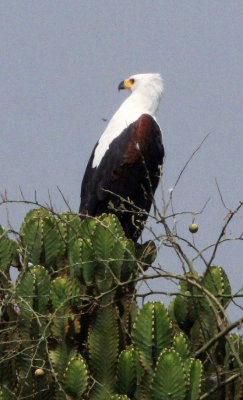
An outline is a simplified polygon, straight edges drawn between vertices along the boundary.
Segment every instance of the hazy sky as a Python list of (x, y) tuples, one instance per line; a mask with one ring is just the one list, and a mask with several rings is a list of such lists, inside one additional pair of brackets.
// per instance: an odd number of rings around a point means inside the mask
[[(101, 118), (110, 118), (128, 93), (119, 93), (117, 88), (120, 81), (132, 74), (146, 72), (160, 72), (164, 79), (165, 90), (157, 118), (163, 130), (166, 155), (163, 184), (166, 193), (173, 186), (180, 171), (189, 157), (205, 136), (210, 133), (209, 137), (188, 167), (174, 193), (176, 211), (190, 210), (199, 211), (208, 198), (211, 198), (203, 214), (196, 218), (200, 228), (195, 239), (198, 246), (203, 247), (217, 238), (227, 213), (220, 200), (215, 181), (216, 177), (225, 202), (230, 209), (234, 209), (242, 198), (243, 179), (242, 100), (243, 86), (242, 81), (243, 59), (242, 37), (243, 17), (243, 1), (147, 0), (78, 0), (64, 1), (0, 0), (0, 118), (1, 122), (0, 181), (0, 192), (7, 191), (9, 199), (20, 199), (19, 185), (27, 200), (34, 200), (35, 191), (40, 202), (48, 201), (48, 189), (57, 211), (64, 211), (66, 207), (56, 187), (60, 188), (73, 210), (78, 210), (81, 180), (92, 149), (107, 124)], [(242, 287), (242, 243), (230, 242), (222, 246), (215, 262), (224, 266), (232, 281), (234, 290)], [(8, 207), (11, 225), (18, 229), (27, 209), (21, 205)], [(178, 271), (178, 261), (163, 247), (158, 259), (167, 270)], [(181, 235), (192, 239), (187, 230), (192, 216), (178, 218), (178, 228)], [(242, 229), (242, 219), (236, 217), (227, 233), (235, 237)], [(0, 207), (0, 222), (6, 226), (6, 207)], [(162, 280), (161, 289), (166, 291), (168, 283)], [(158, 190), (157, 201), (161, 206), (161, 194)], [(240, 316), (237, 308), (232, 317)]]

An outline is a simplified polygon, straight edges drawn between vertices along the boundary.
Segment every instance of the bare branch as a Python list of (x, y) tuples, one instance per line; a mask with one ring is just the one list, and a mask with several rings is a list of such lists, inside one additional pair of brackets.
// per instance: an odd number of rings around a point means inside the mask
[(199, 400), (205, 400), (209, 398), (214, 393), (219, 389), (233, 382), (240, 377), (240, 374), (238, 373), (233, 375), (224, 381), (220, 383), (216, 386), (203, 395), (201, 396)]
[(214, 247), (214, 249), (211, 257), (208, 263), (208, 267), (206, 268), (210, 268), (215, 257), (217, 250), (218, 247), (222, 238), (225, 234), (225, 231), (227, 227), (231, 220), (234, 216), (240, 209), (242, 206), (243, 202), (240, 202), (238, 206), (234, 211), (230, 212), (226, 221), (221, 231), (217, 241)]
[(190, 162), (193, 158), (196, 153), (200, 150), (203, 144), (209, 136), (210, 134), (209, 132), (204, 138), (197, 148), (194, 150), (192, 154), (187, 161), (179, 174), (179, 175), (173, 187), (173, 191), (179, 182), (182, 175)]
[(227, 209), (230, 213), (231, 211), (226, 205), (224, 201), (222, 193), (219, 187), (219, 185), (216, 178), (215, 179), (215, 180), (218, 192), (220, 196), (221, 201), (225, 209)]
[(195, 353), (195, 357), (199, 357), (200, 355), (206, 351), (215, 343), (222, 337), (227, 335), (228, 333), (236, 327), (240, 326), (243, 322), (243, 317), (233, 323), (229, 325), (228, 325), (210, 340), (202, 347)]
[(62, 197), (62, 198), (64, 202), (68, 208), (69, 211), (71, 211), (71, 209), (68, 203), (68, 202), (65, 197), (60, 188), (57, 186), (57, 188)]

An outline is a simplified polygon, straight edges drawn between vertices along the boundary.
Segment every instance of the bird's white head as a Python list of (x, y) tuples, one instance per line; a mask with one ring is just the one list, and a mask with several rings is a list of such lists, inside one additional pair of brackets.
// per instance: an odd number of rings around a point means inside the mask
[(122, 104), (110, 121), (99, 141), (95, 151), (92, 166), (93, 168), (98, 167), (104, 155), (109, 148), (111, 142), (127, 128), (132, 123), (138, 119), (142, 114), (146, 113), (150, 115), (155, 119), (155, 114), (159, 104), (163, 89), (163, 82), (159, 73), (148, 73), (146, 74), (136, 74), (121, 82), (118, 89), (129, 89), (132, 93)]
[(121, 82), (118, 87), (119, 90), (123, 89), (127, 89), (132, 92), (132, 96), (137, 103), (144, 103), (150, 110), (153, 115), (156, 111), (163, 92), (163, 81), (159, 73), (146, 73), (144, 74), (139, 74), (133, 75)]

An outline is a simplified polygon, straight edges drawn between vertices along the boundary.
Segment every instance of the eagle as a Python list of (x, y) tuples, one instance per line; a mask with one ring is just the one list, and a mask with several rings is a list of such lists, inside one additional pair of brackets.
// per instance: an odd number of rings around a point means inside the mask
[(163, 81), (159, 73), (134, 74), (121, 82), (118, 87), (119, 90), (128, 89), (132, 94), (124, 101), (111, 119), (92, 152), (86, 168), (81, 187), (81, 202), (79, 212), (82, 218), (88, 216), (94, 217), (106, 213), (111, 213), (117, 216), (122, 226), (126, 236), (136, 242), (141, 234), (148, 216), (154, 198), (154, 194), (160, 179), (164, 153), (161, 130), (156, 120), (155, 115), (159, 105), (163, 90)]

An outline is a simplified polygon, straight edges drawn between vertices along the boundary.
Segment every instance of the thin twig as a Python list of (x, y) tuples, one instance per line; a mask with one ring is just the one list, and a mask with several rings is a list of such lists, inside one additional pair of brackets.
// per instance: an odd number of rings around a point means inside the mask
[(204, 400), (208, 399), (211, 395), (219, 389), (233, 382), (241, 376), (239, 375), (241, 374), (237, 373), (224, 381), (220, 383), (216, 386), (210, 390), (206, 393), (201, 396), (199, 400)]
[(64, 202), (68, 208), (69, 211), (71, 211), (70, 204), (69, 206), (68, 202), (62, 192), (60, 188), (57, 186), (57, 188), (62, 197), (62, 198)]
[(216, 185), (221, 201), (225, 209), (226, 209), (230, 212), (231, 211), (226, 205), (224, 201), (223, 196), (218, 183), (216, 177), (215, 179)]
[(230, 213), (221, 231), (217, 241), (216, 242), (212, 255), (208, 263), (207, 270), (211, 266), (216, 254), (217, 250), (218, 247), (222, 238), (225, 234), (225, 231), (227, 227), (231, 220), (234, 216), (240, 209), (243, 204), (243, 202), (240, 202), (238, 206), (235, 210)]
[(173, 187), (173, 192), (175, 188), (176, 187), (182, 175), (190, 162), (196, 153), (199, 151), (203, 144), (206, 140), (209, 137), (210, 133), (208, 133), (201, 142), (198, 147), (194, 150), (192, 154), (187, 161), (179, 174), (179, 175)]
[(224, 336), (233, 329), (243, 323), (243, 317), (233, 323), (227, 326), (222, 330), (215, 336), (211, 339), (194, 354), (194, 355), (196, 358), (203, 353), (215, 343), (222, 337)]

